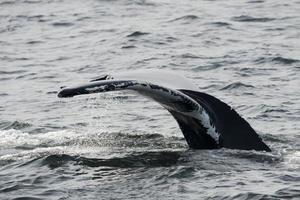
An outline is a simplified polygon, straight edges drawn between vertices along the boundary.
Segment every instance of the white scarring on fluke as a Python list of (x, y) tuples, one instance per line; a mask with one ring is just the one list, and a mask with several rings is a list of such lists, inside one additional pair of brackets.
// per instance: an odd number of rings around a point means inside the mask
[[(219, 143), (219, 134), (216, 129), (212, 124), (209, 116), (205, 109), (194, 100), (186, 95), (177, 90), (175, 90), (161, 86), (152, 84), (152, 83), (140, 81), (129, 81), (133, 84), (128, 84), (128, 82), (123, 82), (109, 83), (113, 86), (113, 90), (117, 90), (124, 89), (127, 85), (127, 89), (136, 91), (141, 93), (148, 94), (146, 95), (153, 99), (157, 98), (161, 99), (164, 98), (165, 103), (161, 103), (164, 107), (173, 111), (172, 107), (168, 106), (168, 101), (169, 103), (176, 102), (188, 102), (193, 105), (194, 109), (191, 111), (176, 111), (185, 115), (190, 116), (197, 119), (201, 121), (201, 123), (207, 130), (207, 134), (211, 136), (215, 140), (218, 145)], [(107, 85), (103, 85), (101, 86), (88, 87), (84, 89), (91, 93), (101, 90), (107, 89)], [(155, 89), (152, 89), (154, 85)], [(110, 79), (112, 78), (110, 75)]]
[[(169, 91), (167, 92), (163, 92), (166, 90), (159, 90), (167, 97), (166, 99), (176, 98), (179, 100), (183, 101), (183, 99), (192, 103), (195, 107), (194, 111), (188, 112), (181, 112), (181, 113), (192, 117), (197, 119), (201, 121), (201, 123), (207, 130), (207, 134), (211, 136), (216, 142), (218, 145), (219, 143), (219, 138), (220, 134), (216, 131), (216, 129), (211, 123), (210, 118), (208, 114), (203, 107), (194, 100), (186, 95), (182, 93), (179, 91), (170, 89), (165, 87), (159, 86), (163, 89), (167, 89)], [(142, 90), (146, 88), (145, 86), (140, 83), (132, 87), (141, 87), (138, 89)], [(151, 83), (150, 83), (144, 82), (146, 83), (142, 83), (147, 85), (147, 89), (154, 91), (151, 87)], [(175, 96), (174, 93), (178, 95)], [(155, 92), (157, 92), (156, 89)], [(158, 95), (161, 96), (161, 95), (162, 94)]]

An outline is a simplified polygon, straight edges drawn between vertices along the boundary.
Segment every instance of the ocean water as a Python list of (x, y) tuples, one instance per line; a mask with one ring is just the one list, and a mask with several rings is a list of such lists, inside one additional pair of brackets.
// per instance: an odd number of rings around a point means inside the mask
[[(150, 0), (0, 0), (0, 199), (196, 199), (248, 200), (269, 199), (300, 199), (300, 31), (300, 1), (258, 0), (237, 1), (233, 0), (188, 0), (184, 1)], [(88, 95), (59, 100), (56, 95), (61, 86), (83, 83), (102, 75), (144, 69), (161, 69), (170, 70), (188, 78), (202, 91), (217, 97), (235, 108), (252, 126), (272, 149), (271, 153), (225, 149), (211, 150), (195, 150), (189, 149), (174, 119), (159, 105), (134, 93), (122, 92)]]

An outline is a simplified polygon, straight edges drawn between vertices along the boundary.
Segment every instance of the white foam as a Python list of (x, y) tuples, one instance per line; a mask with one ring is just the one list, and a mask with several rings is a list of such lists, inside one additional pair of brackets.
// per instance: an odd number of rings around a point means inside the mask
[(287, 155), (284, 162), (287, 167), (294, 169), (300, 169), (300, 151), (296, 151)]
[(34, 134), (23, 132), (19, 130), (9, 129), (11, 130), (0, 130), (0, 161), (21, 160), (25, 160), (38, 157), (55, 154), (61, 154), (76, 155), (89, 154), (94, 155), (100, 152), (104, 152), (109, 151), (108, 147), (103, 146), (98, 144), (97, 141), (90, 140), (90, 138), (95, 138), (97, 133), (92, 133), (87, 132), (83, 133), (70, 130), (63, 130), (44, 133)]
[(80, 135), (79, 134), (72, 131), (63, 130), (59, 131), (51, 132), (40, 134), (31, 134), (24, 132), (23, 132), (19, 130), (12, 129), (8, 130), (1, 130), (0, 132), (0, 136), (1, 138), (0, 143), (1, 149), (4, 148), (9, 148), (21, 146), (36, 146), (40, 145), (47, 144), (48, 146), (61, 144), (66, 142), (70, 140), (72, 138), (78, 137)]

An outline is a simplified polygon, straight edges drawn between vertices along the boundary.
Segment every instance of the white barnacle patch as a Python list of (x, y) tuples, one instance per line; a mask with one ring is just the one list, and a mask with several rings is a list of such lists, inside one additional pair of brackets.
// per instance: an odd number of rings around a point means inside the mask
[(195, 100), (184, 94), (179, 91), (145, 82), (139, 82), (130, 89), (132, 89), (142, 93), (142, 94), (151, 98), (159, 102), (164, 107), (169, 110), (174, 110), (183, 114), (184, 115), (190, 116), (199, 120), (202, 125), (207, 129), (207, 134), (211, 136), (215, 140), (218, 145), (219, 143), (219, 134), (216, 129), (211, 123), (210, 118), (208, 114), (203, 107), (198, 104)]
[(91, 92), (102, 90), (106, 89), (105, 88), (105, 85), (101, 86), (97, 86), (88, 88), (85, 88), (86, 91)]
[(216, 128), (212, 125), (214, 124), (211, 124), (210, 118), (207, 112), (199, 105), (202, 109), (202, 111), (197, 113), (199, 113), (199, 114), (197, 118), (200, 120), (202, 125), (206, 128), (207, 128), (207, 134), (211, 136), (216, 142), (218, 145), (219, 143), (219, 138), (220, 134), (216, 131)]
[(190, 100), (189, 97), (185, 97), (185, 95), (180, 92), (176, 90), (174, 90), (164, 87), (146, 82), (137, 82), (136, 84), (129, 88), (130, 89), (134, 90), (144, 95), (153, 99), (161, 104), (166, 108), (171, 110), (175, 110), (178, 112), (190, 112), (197, 108)]
[(121, 88), (125, 89), (135, 84), (138, 84), (136, 82), (132, 81), (126, 81), (118, 83), (115, 85), (115, 86), (119, 88)]
[(123, 81), (112, 81), (102, 82), (102, 81), (98, 83), (94, 83), (95, 85), (91, 86), (93, 85), (86, 86), (85, 90), (90, 93), (99, 92), (115, 91), (120, 90), (130, 89), (130, 86), (137, 84), (136, 82), (132, 81), (125, 80)]

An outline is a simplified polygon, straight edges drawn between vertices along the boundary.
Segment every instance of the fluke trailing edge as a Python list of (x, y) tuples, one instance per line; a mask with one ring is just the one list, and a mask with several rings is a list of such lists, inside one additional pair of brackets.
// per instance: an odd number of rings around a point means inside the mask
[(182, 77), (169, 72), (159, 71), (144, 71), (118, 75), (114, 76), (106, 75), (93, 80), (89, 83), (73, 87), (68, 87), (64, 88), (58, 93), (58, 97), (72, 97), (78, 95), (113, 91), (124, 90), (132, 90), (152, 99), (160, 104), (171, 113), (176, 120), (190, 148), (199, 149), (213, 149), (225, 147), (225, 148), (247, 150), (271, 151), (269, 147), (265, 144), (259, 136), (246, 120), (241, 117), (238, 113), (225, 103), (218, 99), (208, 94), (197, 91), (197, 88)]

